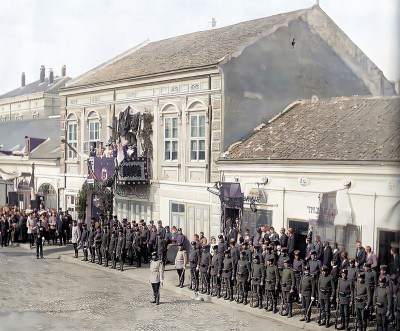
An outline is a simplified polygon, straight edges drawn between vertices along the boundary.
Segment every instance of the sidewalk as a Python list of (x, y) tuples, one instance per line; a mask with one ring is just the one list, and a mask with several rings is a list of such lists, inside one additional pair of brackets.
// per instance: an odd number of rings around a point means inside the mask
[[(101, 270), (114, 275), (118, 275), (124, 277), (137, 281), (149, 283), (149, 265), (144, 263), (140, 269), (132, 266), (124, 266), (124, 271), (115, 270), (110, 267), (106, 268), (95, 263), (86, 262), (82, 261), (83, 257), (82, 251), (80, 249), (78, 258), (74, 258), (74, 255), (72, 246), (65, 247), (53, 246), (45, 246), (45, 256), (59, 257), (63, 262), (74, 263), (84, 267)], [(299, 321), (301, 315), (297, 314), (290, 319), (284, 316), (270, 312), (266, 312), (264, 309), (252, 308), (248, 305), (238, 304), (234, 301), (229, 301), (222, 298), (218, 299), (204, 294), (198, 294), (206, 302), (221, 305), (230, 308), (235, 311), (258, 316), (266, 319), (266, 323), (269, 318), (286, 325), (288, 325), (308, 330), (322, 330), (314, 321), (307, 323)], [(183, 288), (175, 287), (178, 283), (178, 276), (173, 265), (166, 265), (164, 276), (164, 281), (163, 290), (171, 291), (183, 297), (194, 299), (194, 291), (190, 291), (188, 288), (190, 280), (190, 270), (186, 269), (185, 283)], [(58, 248), (64, 250), (60, 252)], [(297, 308), (294, 312), (296, 314)]]

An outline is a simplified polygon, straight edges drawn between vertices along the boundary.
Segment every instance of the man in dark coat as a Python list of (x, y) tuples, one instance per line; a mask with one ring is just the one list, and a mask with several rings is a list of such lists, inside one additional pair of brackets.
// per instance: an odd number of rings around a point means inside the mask
[(294, 256), (295, 244), (295, 238), (293, 233), (293, 229), (289, 227), (288, 232), (287, 249), (288, 255), (290, 258), (293, 263)]
[(322, 265), (324, 265), (330, 267), (331, 265), (332, 258), (333, 256), (332, 249), (330, 246), (328, 241), (324, 241), (323, 245), (322, 260)]
[(360, 241), (357, 241), (356, 243), (357, 249), (356, 247), (355, 262), (355, 266), (361, 269), (366, 261), (366, 254), (364, 246), (363, 248)]

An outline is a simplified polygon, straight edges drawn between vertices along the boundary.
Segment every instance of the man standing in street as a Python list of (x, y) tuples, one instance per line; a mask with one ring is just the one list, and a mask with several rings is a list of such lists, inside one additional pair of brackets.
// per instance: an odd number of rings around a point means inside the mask
[(175, 267), (177, 271), (179, 279), (179, 283), (177, 287), (183, 288), (185, 277), (185, 269), (187, 262), (187, 255), (185, 249), (184, 251), (183, 243), (178, 244), (179, 249), (175, 259)]
[(155, 299), (150, 302), (152, 303), (156, 303), (156, 305), (159, 305), (160, 297), (160, 285), (162, 285), (164, 280), (164, 267), (162, 262), (157, 259), (157, 252), (153, 252), (151, 256), (150, 268), (150, 284), (151, 282), (154, 298)]
[(43, 253), (43, 249), (44, 233), (45, 231), (43, 226), (42, 225), (42, 220), (40, 219), (39, 218), (37, 230), (36, 249), (36, 255), (38, 260), (40, 256), (41, 260), (42, 259), (44, 258)]

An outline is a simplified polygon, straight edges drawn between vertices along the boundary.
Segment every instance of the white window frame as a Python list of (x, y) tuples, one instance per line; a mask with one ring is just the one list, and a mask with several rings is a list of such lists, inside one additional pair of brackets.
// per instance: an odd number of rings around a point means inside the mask
[[(68, 121), (67, 124), (67, 140), (70, 145), (76, 149), (77, 149), (78, 143), (78, 125), (77, 121)], [(68, 147), (67, 152), (67, 159), (77, 159), (77, 154), (73, 150)], [(75, 139), (70, 139), (72, 134), (76, 137), (72, 137)], [(74, 127), (74, 130), (71, 130), (72, 127)]]
[[(187, 204), (173, 201), (170, 201), (170, 223), (171, 227), (176, 225), (177, 229), (181, 227), (184, 231), (185, 229), (186, 209), (186, 205)], [(173, 211), (173, 205), (177, 205), (178, 209), (178, 211)]]
[(164, 161), (170, 162), (174, 162), (178, 161), (179, 153), (179, 142), (178, 144), (179, 132), (178, 117), (165, 117), (164, 120)]
[[(190, 120), (189, 124), (190, 124), (189, 130), (190, 130), (189, 134), (190, 138), (189, 147), (190, 152), (189, 153), (190, 162), (206, 162), (206, 133), (207, 129), (206, 122), (206, 114), (190, 114)], [(200, 120), (202, 117), (204, 125), (203, 133), (199, 132), (203, 126), (200, 126)], [(204, 149), (200, 149), (201, 144), (203, 143)], [(203, 153), (203, 157), (200, 157), (201, 153)], [(195, 120), (196, 123), (194, 123), (194, 118)]]

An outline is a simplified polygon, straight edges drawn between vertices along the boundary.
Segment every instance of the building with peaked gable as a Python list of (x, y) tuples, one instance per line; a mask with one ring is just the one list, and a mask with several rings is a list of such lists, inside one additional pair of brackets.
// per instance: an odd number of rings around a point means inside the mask
[[(163, 219), (165, 223), (179, 227), (190, 236), (203, 230), (207, 236), (220, 233), (220, 199), (206, 190), (221, 178), (215, 162), (226, 148), (246, 135), (258, 124), (273, 117), (293, 100), (318, 95), (321, 99), (344, 95), (395, 95), (393, 86), (376, 66), (317, 5), (310, 8), (240, 23), (216, 29), (202, 31), (153, 42), (146, 42), (70, 81), (60, 92), (62, 103), (62, 136), (81, 152), (88, 152), (89, 147), (109, 140), (117, 117), (130, 106), (130, 113), (151, 114), (153, 118), (151, 138), (154, 147), (152, 155), (148, 155), (150, 185), (136, 185), (132, 188), (116, 190), (115, 209), (118, 217), (139, 220)], [(65, 162), (64, 172), (66, 184), (65, 191), (66, 201), (74, 199), (86, 178), (87, 164), (80, 155), (62, 145)]]
[(52, 68), (46, 78), (45, 67), (41, 65), (39, 80), (26, 85), (24, 72), (21, 77), (21, 86), (0, 96), (0, 130), (2, 134), (0, 141), (0, 206), (9, 203), (24, 208), (37, 207), (41, 201), (48, 207), (58, 209), (60, 188), (64, 187), (64, 177), (60, 172), (60, 99), (58, 92), (71, 78), (66, 76), (66, 66), (61, 67), (61, 76), (55, 76)]
[(301, 100), (293, 103), (274, 118), (255, 129), (251, 136), (232, 146), (218, 162), (218, 168), (225, 182), (240, 182), (244, 194), (243, 227), (254, 231), (256, 227), (266, 224), (279, 228), (293, 228), (297, 236), (297, 249), (305, 250), (305, 239), (310, 225), (314, 227), (314, 235), (318, 234), (332, 245), (336, 241), (341, 248), (349, 251), (349, 257), (354, 257), (356, 240), (361, 240), (364, 246), (369, 245), (379, 256), (380, 263), (389, 263), (390, 247), (399, 247), (400, 237), (400, 97), (341, 97), (322, 100)]

